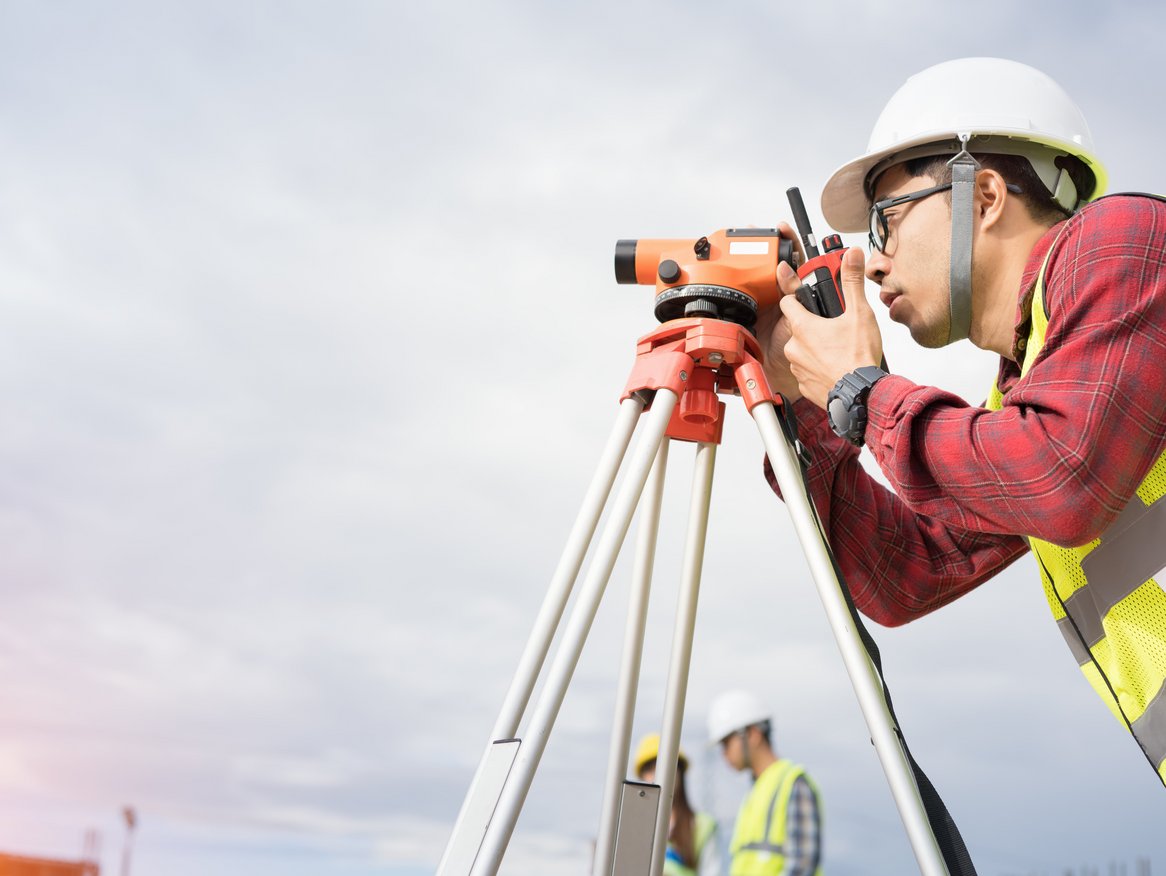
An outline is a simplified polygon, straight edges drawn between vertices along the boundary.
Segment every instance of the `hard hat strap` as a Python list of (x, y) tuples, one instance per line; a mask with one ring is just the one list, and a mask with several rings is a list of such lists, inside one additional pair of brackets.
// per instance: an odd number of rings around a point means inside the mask
[(1069, 214), (1074, 213), (1080, 202), (1080, 196), (1070, 174), (1062, 167), (1058, 167), (1058, 172), (1055, 183), (1050, 189), (1054, 201)]
[(962, 150), (948, 163), (952, 170), (952, 204), (950, 270), (950, 294), (949, 299), (950, 315), (948, 343), (970, 337), (972, 298), (972, 236), (975, 200), (975, 177), (980, 165), (967, 150), (968, 134), (959, 134)]

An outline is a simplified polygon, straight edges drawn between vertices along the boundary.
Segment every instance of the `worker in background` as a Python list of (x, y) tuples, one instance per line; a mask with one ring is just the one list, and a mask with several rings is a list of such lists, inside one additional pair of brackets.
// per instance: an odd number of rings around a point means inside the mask
[[(708, 814), (694, 812), (688, 800), (685, 782), (688, 760), (682, 749), (679, 751), (663, 873), (667, 876), (717, 876), (721, 873), (719, 853), (716, 840), (716, 820)], [(634, 759), (634, 771), (641, 782), (654, 783), (660, 740), (659, 734), (649, 734), (639, 742)]]
[[(845, 253), (841, 278), (848, 309), (837, 320), (820, 319), (801, 306), (793, 294), (800, 283), (786, 265), (779, 266), (780, 306), (764, 312), (758, 326), (772, 387), (793, 401), (801, 439), (810, 449), (809, 487), (858, 608), (879, 623), (895, 625), (917, 618), (965, 594), (1032, 549), (1052, 614), (1086, 678), (1166, 782), (1166, 597), (1161, 586), (1166, 549), (1166, 205), (1152, 196), (1120, 195), (1102, 198), (1107, 180), (1082, 113), (1054, 80), (1029, 66), (1001, 59), (971, 58), (938, 64), (910, 78), (888, 101), (872, 132), (867, 151), (835, 172), (822, 191), (822, 214), (834, 230), (869, 234), (869, 261), (857, 247)], [(864, 295), (863, 275), (880, 287), (880, 301), (921, 347), (940, 347), (964, 338), (999, 355), (998, 373), (984, 405), (971, 405), (951, 393), (882, 371), (883, 343), (875, 316)], [(858, 461), (861, 445), (869, 447), (891, 489), (872, 478)]]
[(777, 756), (772, 745), (772, 722), (770, 712), (756, 695), (747, 691), (734, 690), (723, 693), (712, 703), (708, 718), (709, 741), (721, 745), (723, 757), (734, 770), (751, 772), (754, 784), (740, 807), (730, 845), (730, 876), (817, 876), (821, 871), (821, 849), (822, 831), (818, 791), (803, 767)]

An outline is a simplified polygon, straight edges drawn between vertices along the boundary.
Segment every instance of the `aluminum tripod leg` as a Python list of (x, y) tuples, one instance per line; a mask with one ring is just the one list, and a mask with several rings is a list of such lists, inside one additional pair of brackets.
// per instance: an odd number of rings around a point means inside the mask
[(688, 530), (684, 555), (680, 593), (666, 693), (663, 725), (657, 763), (657, 782), (661, 788), (650, 876), (661, 876), (663, 870), (677, 765), (682, 718), (686, 695), (709, 514), (716, 448), (716, 444), (700, 443), (697, 448)]
[(671, 442), (666, 440), (660, 446), (640, 511), (632, 584), (625, 630), (624, 648), (618, 685), (602, 809), (592, 873), (596, 876), (611, 876), (622, 788), (627, 768), (642, 656), (645, 629), (669, 447)]
[(909, 762), (900, 740), (899, 734), (882, 693), (881, 681), (855, 627), (828, 553), (822, 541), (821, 528), (815, 511), (805, 494), (800, 468), (794, 451), (781, 429), (773, 403), (755, 405), (751, 411), (778, 482), (846, 668), (922, 874), (926, 876), (947, 876), (948, 870), (931, 827)]
[[(660, 876), (663, 869), (679, 749), (679, 740), (688, 680), (703, 559), (706, 540), (716, 445), (704, 443), (698, 445), (689, 521), (660, 740), (655, 778), (659, 793), (650, 869), (651, 876)], [(620, 681), (595, 863), (593, 876), (612, 876), (617, 822), (621, 821), (619, 807), (624, 783), (642, 651), (647, 602), (655, 544), (666, 442), (658, 459), (654, 480), (644, 511), (625, 641), (625, 656)]]
[(643, 400), (632, 395), (621, 404), (619, 414), (569, 536), (487, 745), (460, 811), (437, 871), (438, 876), (468, 873), (494, 808), (501, 787), (511, 767), (509, 763), (501, 764), (498, 750), (501, 744), (516, 737), (519, 724), (547, 655), (614, 482), (644, 407)]
[(493, 739), (509, 738), (515, 735), (546, 657), (587, 551), (644, 406), (640, 399), (633, 397), (621, 404), (618, 419), (602, 455), (597, 471), (589, 488), (549, 587), (531, 636), (492, 734)]
[(678, 399), (676, 392), (662, 388), (657, 391), (644, 430), (631, 453), (626, 474), (611, 509), (610, 517), (597, 545), (596, 552), (563, 635), (512, 768), (502, 790), (471, 871), (472, 876), (492, 876), (497, 872), (546, 744), (549, 733), (561, 705), (640, 497)]

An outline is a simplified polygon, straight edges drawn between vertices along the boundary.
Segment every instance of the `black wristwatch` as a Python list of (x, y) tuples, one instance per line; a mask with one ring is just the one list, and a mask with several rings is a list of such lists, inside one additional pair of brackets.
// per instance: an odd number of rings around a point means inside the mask
[(867, 399), (872, 386), (888, 374), (877, 366), (864, 366), (843, 376), (835, 385), (828, 395), (827, 404), (828, 419), (833, 430), (836, 434), (857, 446), (863, 446), (865, 429), (867, 424)]

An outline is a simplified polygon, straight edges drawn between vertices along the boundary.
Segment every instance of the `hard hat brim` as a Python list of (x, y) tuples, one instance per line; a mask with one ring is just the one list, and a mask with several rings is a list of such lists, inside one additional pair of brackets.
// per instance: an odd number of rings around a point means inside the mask
[[(865, 155), (838, 168), (826, 183), (821, 196), (821, 209), (827, 224), (836, 231), (846, 233), (867, 231), (871, 200), (868, 183), (873, 181), (872, 176), (900, 162), (914, 157), (953, 155), (959, 153), (960, 145), (956, 134), (950, 131), (930, 132)], [(1083, 161), (1094, 175), (1095, 185), (1087, 200), (1098, 197), (1105, 192), (1107, 180), (1104, 168), (1098, 160), (1079, 145), (1033, 135), (1033, 131), (1017, 129), (1014, 133), (995, 128), (990, 131), (972, 131), (969, 151), (982, 153), (1025, 154), (1035, 149), (1051, 149), (1075, 156)]]

